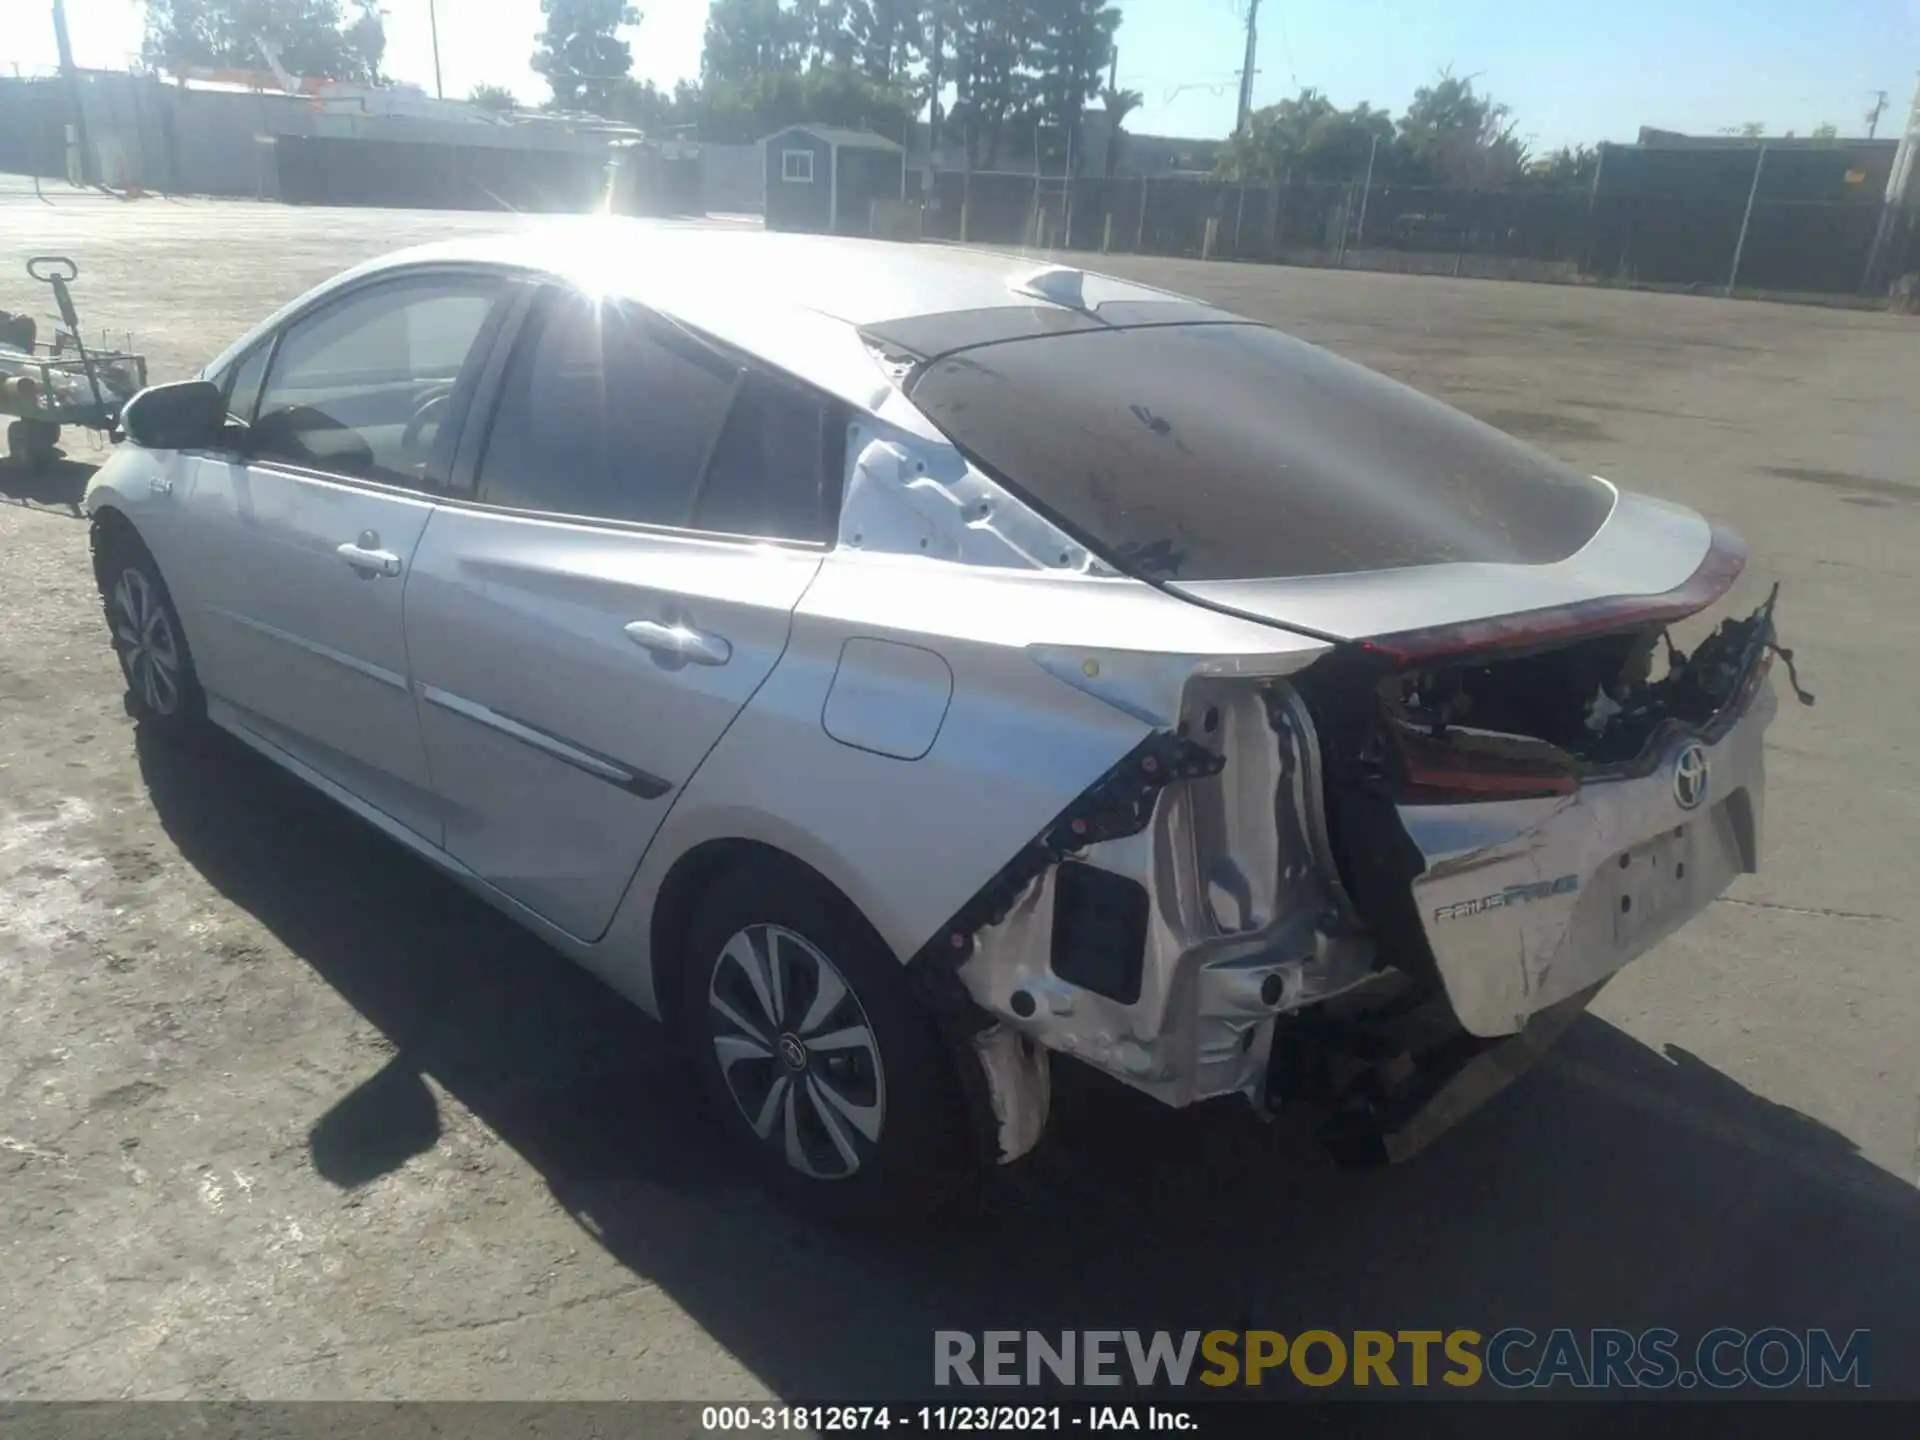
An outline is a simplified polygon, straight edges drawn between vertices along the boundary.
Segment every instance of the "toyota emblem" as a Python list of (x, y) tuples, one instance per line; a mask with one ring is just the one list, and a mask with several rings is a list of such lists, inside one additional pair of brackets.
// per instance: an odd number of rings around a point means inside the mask
[(1709, 764), (1705, 747), (1697, 741), (1691, 741), (1681, 749), (1675, 763), (1673, 777), (1673, 793), (1680, 808), (1691, 811), (1699, 807), (1707, 797), (1709, 788)]

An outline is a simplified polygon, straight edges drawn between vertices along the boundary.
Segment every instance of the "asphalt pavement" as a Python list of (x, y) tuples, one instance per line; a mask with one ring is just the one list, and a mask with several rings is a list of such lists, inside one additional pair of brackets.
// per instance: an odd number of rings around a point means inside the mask
[[(1292, 1121), (1264, 1126), (1232, 1106), (1176, 1114), (1091, 1076), (1064, 1083), (1049, 1145), (979, 1220), (915, 1239), (848, 1235), (797, 1220), (760, 1195), (715, 1147), (657, 1029), (539, 944), (345, 815), (231, 746), (185, 755), (136, 737), (124, 713), (73, 501), (97, 452), (80, 436), (54, 476), (0, 479), (0, 1397), (819, 1398), (925, 1392), (935, 1329), (1232, 1328), (1872, 1327), (1877, 1391), (1920, 1391), (1919, 976), (1912, 943), (1920, 913), (1920, 321), (1885, 315), (1615, 291), (1113, 257), (1105, 268), (1239, 309), (1395, 375), (1622, 485), (1687, 502), (1746, 535), (1756, 557), (1741, 594), (1782, 581), (1781, 623), (1818, 707), (1784, 704), (1772, 734), (1764, 867), (1616, 982), (1543, 1068), (1406, 1168), (1359, 1175), (1335, 1171)], [(30, 253), (72, 254), (88, 332), (132, 333), (160, 379), (185, 375), (261, 315), (353, 260), (420, 239), (531, 222), (503, 217), (89, 197), (0, 187), (0, 309), (48, 308), (20, 267)]]

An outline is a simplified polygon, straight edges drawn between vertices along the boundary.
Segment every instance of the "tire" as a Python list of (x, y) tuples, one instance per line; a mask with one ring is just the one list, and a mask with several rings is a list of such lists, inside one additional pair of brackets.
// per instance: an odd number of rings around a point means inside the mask
[(931, 1018), (914, 998), (901, 965), (854, 907), (798, 863), (755, 859), (722, 873), (700, 899), (688, 930), (681, 1030), (717, 1122), (768, 1186), (802, 1208), (834, 1221), (911, 1222), (964, 1203), (976, 1193), (977, 1170), (968, 1143), (959, 1073)]
[(42, 421), (19, 419), (8, 425), (7, 440), (9, 458), (21, 469), (31, 475), (39, 475), (49, 468), (58, 454), (59, 426)]
[(178, 613), (154, 559), (131, 528), (122, 523), (103, 526), (96, 522), (92, 537), (96, 577), (112, 644), (127, 683), (126, 708), (139, 725), (170, 737), (186, 737), (202, 730), (205, 719), (205, 695), (199, 683)]

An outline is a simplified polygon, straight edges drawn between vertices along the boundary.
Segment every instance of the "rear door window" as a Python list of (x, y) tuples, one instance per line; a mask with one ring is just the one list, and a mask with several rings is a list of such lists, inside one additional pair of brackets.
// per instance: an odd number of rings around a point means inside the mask
[(686, 331), (637, 307), (578, 294), (554, 292), (518, 342), (506, 371), (479, 473), (477, 498), (483, 503), (578, 518), (685, 526), (699, 481), (734, 396), (741, 368)]
[(829, 539), (836, 525), (845, 449), (846, 415), (841, 408), (797, 384), (752, 371), (742, 381), (699, 488), (690, 521), (693, 528), (730, 535), (817, 542)]

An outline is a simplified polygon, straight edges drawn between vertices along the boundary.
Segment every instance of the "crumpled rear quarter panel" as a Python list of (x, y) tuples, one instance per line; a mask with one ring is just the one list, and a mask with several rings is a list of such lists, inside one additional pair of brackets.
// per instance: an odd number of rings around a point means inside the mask
[[(941, 578), (933, 561), (870, 568), (837, 555), (796, 611), (787, 650), (773, 672), (691, 779), (644, 861), (631, 894), (644, 904), (680, 855), (708, 840), (743, 839), (775, 846), (817, 870), (852, 901), (904, 962), (1066, 805), (1148, 733), (1145, 724), (1055, 679), (1030, 660), (1017, 630), (1000, 638), (964, 605), (986, 606), (993, 571)], [(939, 718), (929, 745), (896, 746), (901, 754), (880, 753), (873, 737), (885, 729), (886, 716), (858, 717), (828, 704), (848, 646), (867, 654), (875, 641), (942, 662), (924, 666), (925, 709)], [(635, 914), (610, 937), (626, 954), (645, 950), (643, 916)], [(898, 705), (915, 672), (902, 669), (867, 698)], [(958, 603), (946, 609), (952, 623), (933, 625), (926, 609), (943, 589)], [(893, 586), (919, 586), (918, 599), (896, 594)]]

